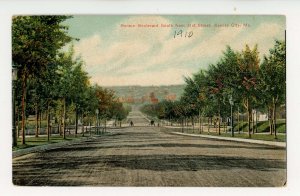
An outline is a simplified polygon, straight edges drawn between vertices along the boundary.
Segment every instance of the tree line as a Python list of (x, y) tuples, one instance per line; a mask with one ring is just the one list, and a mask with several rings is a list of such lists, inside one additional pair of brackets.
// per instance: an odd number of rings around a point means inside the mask
[[(127, 116), (130, 109), (119, 102), (113, 91), (90, 83), (90, 78), (87, 72), (83, 69), (84, 61), (79, 57), (75, 56), (73, 47), (71, 43), (79, 40), (68, 35), (68, 27), (63, 23), (72, 16), (14, 16), (12, 20), (12, 68), (17, 72), (17, 79), (13, 81), (13, 123), (13, 127), (19, 127), (19, 118), (21, 118), (21, 122), (22, 144), (25, 144), (26, 118), (30, 115), (35, 115), (35, 136), (39, 137), (43, 113), (46, 118), (47, 126), (46, 130), (49, 141), (51, 133), (51, 120), (55, 119), (59, 132), (65, 140), (66, 136), (66, 128), (72, 120), (75, 125), (75, 136), (78, 132), (78, 120), (87, 125), (100, 120), (95, 117), (107, 120), (113, 118), (116, 122), (121, 121)], [(17, 145), (17, 130), (13, 128), (13, 146)], [(68, 51), (64, 48), (70, 45)]]
[(257, 128), (254, 124), (255, 120), (254, 113), (260, 112), (268, 115), (270, 134), (274, 134), (277, 139), (277, 130), (276, 125), (278, 107), (285, 107), (286, 93), (286, 46), (285, 41), (275, 40), (274, 47), (269, 50), (269, 54), (265, 55), (260, 61), (258, 47), (256, 44), (252, 49), (247, 44), (242, 51), (235, 51), (229, 45), (215, 64), (210, 64), (207, 69), (201, 69), (191, 77), (185, 77), (185, 87), (184, 92), (180, 99), (174, 102), (165, 100), (157, 104), (151, 105), (145, 105), (142, 110), (149, 115), (154, 116), (160, 119), (166, 119), (184, 124), (187, 119), (191, 119), (193, 125), (194, 123), (194, 117), (197, 116), (200, 125), (200, 132), (203, 125), (202, 118), (207, 116), (211, 123), (213, 116), (217, 120), (218, 132), (220, 135), (220, 120), (230, 116), (232, 105), (233, 113), (245, 113), (247, 116), (247, 128), (249, 137), (254, 133)]

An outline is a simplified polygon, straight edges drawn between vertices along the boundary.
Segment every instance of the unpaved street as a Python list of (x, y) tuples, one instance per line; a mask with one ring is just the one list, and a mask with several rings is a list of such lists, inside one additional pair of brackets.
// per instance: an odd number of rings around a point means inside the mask
[[(95, 137), (89, 141), (85, 141), (60, 148), (39, 153), (30, 154), (13, 159), (13, 182), (17, 185), (48, 186), (283, 186), (286, 180), (286, 150), (282, 148), (252, 144), (196, 138), (171, 134), (162, 128), (145, 126), (135, 126), (108, 131), (112, 134), (101, 137)], [(132, 119), (139, 118), (139, 123), (143, 123), (141, 115), (137, 112), (131, 115)]]

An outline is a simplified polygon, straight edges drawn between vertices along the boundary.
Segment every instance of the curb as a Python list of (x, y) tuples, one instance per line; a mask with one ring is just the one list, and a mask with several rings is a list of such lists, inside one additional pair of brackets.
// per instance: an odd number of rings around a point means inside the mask
[(223, 140), (230, 141), (241, 142), (257, 144), (267, 145), (279, 147), (286, 148), (286, 142), (275, 142), (269, 141), (257, 140), (249, 139), (237, 138), (221, 137), (217, 136), (205, 135), (192, 134), (176, 132), (169, 132), (172, 134), (188, 136), (197, 137), (207, 138), (212, 139)]
[(24, 149), (20, 149), (12, 152), (12, 158), (14, 158), (28, 154), (32, 153), (41, 152), (48, 150), (50, 150), (62, 147), (62, 146), (66, 146), (71, 145), (75, 143), (82, 142), (82, 141), (86, 141), (91, 140), (96, 138), (94, 137), (88, 137), (84, 138), (77, 139), (70, 141), (66, 141), (55, 143), (42, 145), (29, 148)]

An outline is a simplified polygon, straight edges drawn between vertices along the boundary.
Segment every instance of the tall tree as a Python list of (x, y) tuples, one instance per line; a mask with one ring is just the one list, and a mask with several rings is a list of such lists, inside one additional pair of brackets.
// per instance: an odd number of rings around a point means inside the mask
[(217, 106), (218, 124), (218, 133), (220, 136), (221, 132), (220, 133), (221, 126), (220, 128), (222, 113), (222, 108), (224, 105), (224, 95), (226, 89), (225, 88), (225, 84), (224, 82), (225, 76), (223, 75), (224, 69), (221, 63), (219, 62), (215, 65), (210, 65), (210, 66), (207, 72), (208, 74), (208, 81), (207, 86), (209, 90), (210, 96), (213, 99)]
[(13, 63), (18, 69), (18, 75), (22, 82), (22, 144), (25, 144), (25, 101), (27, 85), (27, 81), (29, 77), (38, 76), (53, 60), (57, 54), (57, 51), (61, 48), (67, 43), (71, 41), (71, 39), (67, 34), (68, 28), (61, 23), (70, 17), (66, 16), (14, 16), (12, 24), (12, 57)]
[(258, 49), (256, 44), (252, 50), (251, 50), (249, 46), (247, 44), (240, 54), (238, 59), (239, 71), (238, 69), (239, 75), (239, 77), (236, 83), (240, 85), (236, 88), (240, 91), (240, 96), (243, 97), (242, 100), (243, 105), (247, 112), (248, 120), (248, 131), (249, 137), (251, 137), (251, 133), (252, 129), (251, 130), (252, 115), (253, 105), (256, 98), (259, 79), (258, 81), (258, 75), (260, 62)]
[(63, 138), (66, 138), (65, 132), (66, 126), (66, 114), (68, 105), (77, 101), (77, 107), (79, 107), (78, 104), (80, 104), (80, 100), (79, 100), (84, 92), (85, 88), (88, 84), (88, 78), (86, 73), (82, 71), (82, 66), (81, 68), (83, 62), (79, 59), (74, 58), (74, 50), (72, 46), (71, 46), (68, 51), (60, 54), (58, 61), (59, 67), (58, 65), (57, 73), (59, 77), (57, 84), (57, 96), (61, 99), (62, 103), (62, 124)]
[(86, 102), (85, 92), (86, 92), (89, 85), (89, 78), (87, 72), (85, 72), (82, 68), (83, 63), (81, 59), (79, 57), (77, 60), (78, 62), (73, 71), (74, 78), (73, 79), (73, 86), (77, 87), (76, 88), (76, 91), (72, 98), (72, 101), (75, 105), (75, 135), (77, 134), (78, 128), (78, 122), (79, 114), (82, 114), (87, 103)]
[(261, 83), (260, 90), (263, 96), (262, 100), (267, 104), (271, 118), (269, 118), (270, 122), (271, 135), (273, 131), (276, 139), (277, 135), (276, 126), (276, 113), (277, 107), (285, 102), (286, 86), (286, 45), (284, 41), (275, 40), (274, 48), (270, 49), (270, 54), (264, 57), (264, 60), (261, 66), (260, 71), (260, 75)]
[[(240, 84), (239, 77), (240, 76), (238, 60), (239, 54), (230, 48), (228, 45), (226, 49), (223, 53), (223, 55), (220, 61), (220, 63), (222, 66), (222, 74), (224, 77), (224, 87), (225, 87), (223, 96), (224, 96), (223, 102), (226, 107), (223, 108), (223, 112), (224, 112), (226, 116), (229, 116), (229, 105), (231, 105), (232, 109), (231, 113), (234, 113), (235, 107), (233, 106), (239, 105), (241, 102), (241, 97), (239, 87)], [(233, 119), (233, 116), (230, 115), (230, 120), (232, 123)], [(232, 127), (232, 133), (234, 133), (234, 127)]]
[(199, 125), (199, 131), (201, 132), (202, 128), (201, 117), (203, 115), (207, 108), (207, 99), (208, 95), (207, 80), (206, 74), (203, 70), (199, 70), (201, 71), (193, 75), (193, 78), (185, 78), (186, 86), (183, 94), (181, 100), (187, 104), (188, 104), (191, 110), (190, 113), (193, 117), (198, 115)]

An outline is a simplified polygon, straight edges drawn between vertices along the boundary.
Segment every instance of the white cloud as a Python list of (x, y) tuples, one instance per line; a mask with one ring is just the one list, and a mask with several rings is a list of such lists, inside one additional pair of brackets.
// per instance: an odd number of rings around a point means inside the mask
[(241, 32), (245, 30), (244, 28), (243, 28), (242, 28), (220, 27), (222, 28), (218, 28), (216, 33), (212, 36), (206, 40), (205, 40), (192, 49), (185, 55), (182, 56), (182, 58), (188, 58), (215, 57), (216, 60), (218, 57), (225, 48), (226, 45), (231, 45), (231, 44)]
[(98, 54), (102, 52), (101, 45), (102, 43), (101, 38), (99, 34), (96, 34), (92, 36), (87, 38), (81, 39), (78, 43), (74, 45), (75, 54), (78, 55), (82, 56), (82, 57), (87, 65), (92, 66), (99, 64), (97, 58)]
[[(173, 39), (170, 28), (128, 28), (120, 27), (121, 24), (165, 24), (171, 24), (168, 20), (163, 17), (157, 16), (137, 16), (131, 18), (116, 25), (111, 37), (115, 39), (110, 45), (104, 47), (105, 44), (100, 35), (95, 35), (81, 40), (75, 47), (76, 53), (81, 55), (85, 61), (88, 68), (96, 71), (96, 66), (104, 72), (112, 71), (126, 74), (134, 72), (138, 72), (156, 65), (165, 63), (177, 57), (175, 51), (179, 48), (186, 46), (195, 40), (196, 35), (189, 39)], [(199, 29), (194, 30), (199, 35), (202, 31)], [(159, 45), (161, 49), (156, 49)], [(156, 53), (152, 51), (154, 50), (158, 51)]]
[[(273, 47), (274, 39), (281, 37), (283, 37), (284, 27), (281, 26), (275, 23), (263, 23), (256, 28), (257, 29), (252, 30), (247, 27), (241, 28), (219, 28), (217, 33), (212, 36), (208, 39), (202, 42), (187, 53), (181, 56), (182, 59), (191, 59), (196, 58), (201, 59), (201, 57), (210, 58), (208, 57), (213, 57), (212, 60), (218, 60), (223, 51), (226, 49), (226, 45), (230, 46), (234, 49), (239, 51), (243, 49), (247, 43), (250, 47), (254, 47), (255, 44), (258, 44), (260, 55), (267, 54), (270, 48)], [(246, 33), (247, 34), (241, 34)]]
[(260, 53), (261, 57), (269, 52), (269, 49), (273, 47), (274, 43), (274, 40), (280, 38), (284, 38), (284, 27), (276, 23), (262, 23), (252, 32), (247, 35), (247, 36), (243, 37), (243, 40), (236, 42), (233, 44), (233, 48), (237, 50), (242, 50), (244, 47), (247, 43), (250, 47), (254, 47), (256, 43), (257, 45), (258, 43), (258, 49)]
[(130, 61), (134, 61), (135, 58), (139, 58), (142, 54), (147, 52), (149, 49), (149, 44), (146, 44), (140, 40), (126, 40), (119, 42), (113, 43), (106, 48), (105, 48), (101, 42), (100, 35), (96, 35), (80, 40), (79, 43), (75, 45), (75, 49), (76, 55), (81, 55), (85, 62), (88, 68), (93, 68), (98, 67), (103, 69), (107, 71), (118, 68), (122, 68), (122, 64), (127, 60)]
[(247, 42), (251, 46), (259, 42), (259, 50), (266, 53), (273, 43), (272, 40), (276, 37), (280, 36), (282, 32), (282, 27), (274, 23), (266, 23), (262, 24), (255, 29), (226, 27), (216, 28), (214, 33), (205, 40), (205, 29), (201, 28), (191, 28), (186, 31), (193, 31), (194, 35), (190, 38), (173, 38), (174, 29), (168, 28), (138, 28), (120, 27), (121, 24), (168, 24), (171, 22), (163, 17), (157, 16), (135, 16), (121, 22), (115, 26), (110, 38), (102, 38), (100, 34), (96, 34), (90, 37), (81, 40), (75, 47), (76, 54), (81, 54), (87, 66), (87, 70), (93, 75), (92, 81), (106, 86), (115, 85), (123, 85), (138, 84), (142, 85), (169, 84), (177, 84), (183, 82), (182, 75), (189, 75), (193, 72), (197, 71), (200, 67), (188, 68), (188, 63), (195, 62), (197, 67), (204, 59), (211, 59), (212, 63), (219, 59), (222, 52), (227, 44), (236, 50), (241, 50)]
[(117, 85), (115, 86), (124, 85), (131, 85), (135, 84), (140, 85), (152, 85), (173, 84), (182, 84), (183, 82), (183, 77), (186, 76), (191, 76), (193, 72), (187, 69), (167, 68), (167, 69), (163, 71), (145, 72), (141, 72), (133, 75), (127, 76), (129, 75), (124, 75), (117, 77), (109, 75), (100, 75), (92, 78), (92, 82), (104, 86), (110, 86)]

